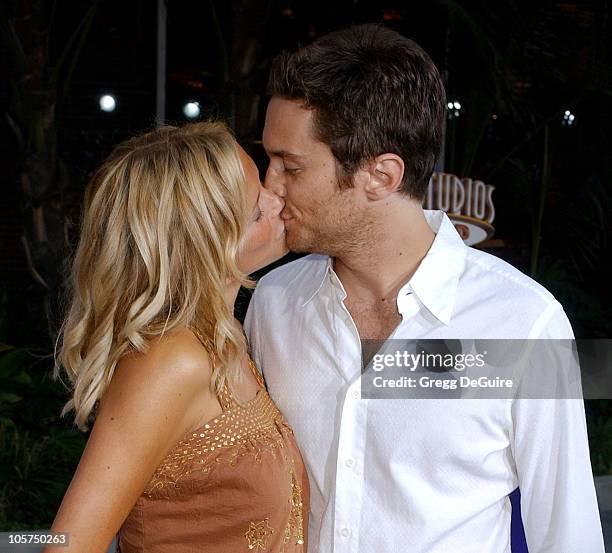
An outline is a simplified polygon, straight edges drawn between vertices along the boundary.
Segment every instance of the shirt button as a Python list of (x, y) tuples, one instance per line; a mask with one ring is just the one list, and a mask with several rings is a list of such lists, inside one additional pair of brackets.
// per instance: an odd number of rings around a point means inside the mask
[(346, 538), (350, 536), (351, 532), (351, 530), (350, 529), (345, 527), (340, 530), (341, 537), (342, 536)]
[(359, 391), (355, 390), (352, 393), (353, 400), (354, 399), (358, 399), (360, 398), (360, 394)]
[(345, 462), (346, 467), (351, 468), (354, 466), (355, 462), (356, 461), (352, 458), (348, 458)]

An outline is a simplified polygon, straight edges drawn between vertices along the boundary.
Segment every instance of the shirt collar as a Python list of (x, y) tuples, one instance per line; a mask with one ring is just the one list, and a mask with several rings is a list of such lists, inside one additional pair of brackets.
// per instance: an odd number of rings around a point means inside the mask
[[(467, 247), (459, 235), (445, 212), (434, 210), (424, 210), (425, 217), (430, 227), (436, 235), (430, 248), (409, 282), (400, 289), (398, 297), (414, 292), (421, 303), (437, 318), (444, 324), (449, 324), (457, 290), (459, 278), (464, 268)], [(333, 260), (328, 256), (316, 256), (317, 260), (316, 270), (304, 290), (304, 300), (301, 306), (306, 306), (320, 290), (328, 276), (333, 270)]]
[(332, 270), (333, 261), (331, 257), (327, 256), (316, 255), (312, 257), (315, 261), (315, 271), (311, 278), (305, 282), (308, 282), (304, 288), (304, 300), (300, 306), (305, 307), (319, 291), (322, 288), (323, 284)]
[(459, 280), (464, 268), (467, 251), (467, 247), (461, 238), (448, 217), (443, 211), (429, 210), (423, 210), (429, 225), (436, 234), (434, 241), (409, 282), (400, 291), (398, 295), (412, 291), (428, 310), (445, 325), (449, 324), (455, 301)]

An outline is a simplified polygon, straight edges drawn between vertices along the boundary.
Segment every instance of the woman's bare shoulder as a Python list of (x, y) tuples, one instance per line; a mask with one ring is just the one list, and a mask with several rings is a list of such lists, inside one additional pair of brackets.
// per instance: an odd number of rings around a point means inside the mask
[(156, 384), (163, 386), (170, 384), (187, 387), (194, 385), (202, 386), (210, 382), (211, 371), (212, 367), (210, 357), (194, 333), (189, 328), (181, 328), (151, 340), (147, 353), (133, 352), (123, 356), (117, 364), (113, 377), (121, 381), (123, 385), (135, 385), (140, 387), (143, 383)]
[[(187, 416), (192, 403), (197, 400), (199, 394), (210, 386), (212, 367), (210, 357), (198, 339), (190, 329), (184, 328), (166, 334), (152, 340), (146, 353), (131, 353), (124, 356), (118, 362), (110, 383), (101, 400), (97, 420), (112, 413), (114, 419), (138, 416), (141, 424), (147, 427), (158, 424), (161, 414), (168, 420), (180, 420)], [(190, 421), (185, 421), (181, 426), (189, 427)]]

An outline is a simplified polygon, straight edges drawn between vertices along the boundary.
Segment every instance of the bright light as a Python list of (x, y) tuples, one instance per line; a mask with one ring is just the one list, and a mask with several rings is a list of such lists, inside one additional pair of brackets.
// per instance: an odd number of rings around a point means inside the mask
[(455, 100), (454, 101), (450, 101), (447, 103), (448, 113), (448, 117), (449, 119), (453, 119), (459, 117), (461, 113), (462, 107), (459, 101)]
[(563, 127), (564, 126), (571, 126), (574, 124), (575, 120), (575, 115), (570, 112), (569, 110), (565, 110), (562, 122)]
[(114, 96), (110, 95), (104, 95), (100, 97), (99, 104), (101, 110), (107, 112), (113, 112), (116, 108), (116, 100)]
[(201, 111), (200, 106), (198, 102), (187, 102), (183, 107), (183, 113), (187, 118), (192, 119), (199, 117)]

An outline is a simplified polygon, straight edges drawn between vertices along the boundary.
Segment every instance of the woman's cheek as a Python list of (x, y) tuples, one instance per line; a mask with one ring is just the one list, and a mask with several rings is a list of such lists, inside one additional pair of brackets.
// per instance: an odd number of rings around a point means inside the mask
[(267, 239), (266, 233), (264, 227), (261, 223), (256, 223), (251, 232), (247, 235), (246, 252), (255, 252), (261, 248), (266, 245)]

